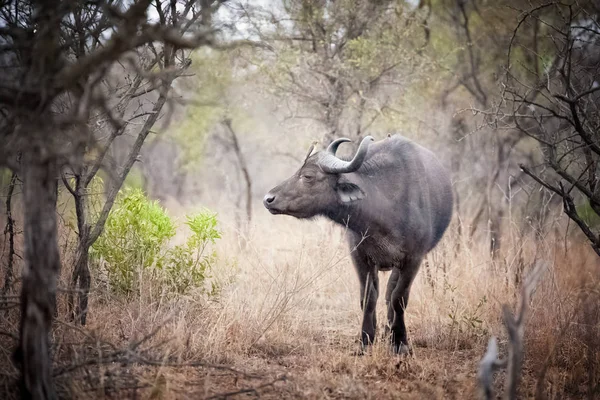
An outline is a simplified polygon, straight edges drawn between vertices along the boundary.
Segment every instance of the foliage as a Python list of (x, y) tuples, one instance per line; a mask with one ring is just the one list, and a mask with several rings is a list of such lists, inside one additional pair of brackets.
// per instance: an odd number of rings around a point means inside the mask
[(108, 217), (104, 231), (93, 246), (90, 252), (93, 258), (100, 258), (104, 259), (110, 285), (115, 290), (122, 293), (131, 293), (134, 289), (136, 281), (136, 270), (140, 268), (146, 270), (155, 265), (161, 265), (166, 255), (164, 247), (175, 234), (175, 225), (162, 207), (155, 201), (149, 201), (140, 189), (131, 189), (124, 192), (118, 199), (113, 210)]
[(93, 246), (90, 253), (93, 260), (101, 260), (108, 277), (108, 283), (113, 291), (123, 294), (130, 294), (139, 289), (141, 276), (146, 274), (160, 282), (160, 288), (169, 292), (185, 293), (193, 288), (202, 286), (208, 276), (208, 271), (216, 260), (216, 253), (208, 250), (209, 245), (214, 243), (220, 236), (217, 226), (216, 214), (206, 211), (187, 217), (186, 224), (193, 233), (184, 244), (169, 248), (169, 241), (175, 236), (177, 225), (157, 201), (150, 201), (140, 189), (128, 189), (120, 194), (114, 207), (108, 218), (104, 231)]
[[(164, 270), (171, 288), (178, 293), (184, 293), (195, 287), (201, 287), (208, 276), (208, 271), (215, 262), (217, 258), (215, 250), (208, 251), (207, 247), (222, 236), (217, 228), (217, 215), (206, 210), (197, 214), (187, 217), (186, 225), (190, 228), (192, 235), (189, 237), (184, 245), (178, 245), (169, 251), (168, 257), (168, 261), (164, 266)], [(217, 289), (213, 283), (211, 294)]]

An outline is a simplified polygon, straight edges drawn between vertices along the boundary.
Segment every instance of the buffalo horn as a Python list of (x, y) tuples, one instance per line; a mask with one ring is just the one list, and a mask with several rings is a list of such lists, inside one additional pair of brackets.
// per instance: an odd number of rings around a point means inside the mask
[[(369, 145), (374, 140), (371, 136), (367, 136), (362, 141), (354, 157), (351, 161), (345, 161), (338, 158), (328, 151), (320, 153), (319, 165), (326, 173), (349, 173), (358, 170), (366, 157)], [(348, 139), (342, 138), (332, 142), (328, 148), (329, 149), (337, 150), (337, 146), (343, 142), (348, 141)]]
[(335, 140), (328, 146), (328, 147), (326, 151), (331, 154), (335, 156), (335, 155), (340, 144), (346, 142), (351, 142), (351, 140), (347, 138), (339, 138)]

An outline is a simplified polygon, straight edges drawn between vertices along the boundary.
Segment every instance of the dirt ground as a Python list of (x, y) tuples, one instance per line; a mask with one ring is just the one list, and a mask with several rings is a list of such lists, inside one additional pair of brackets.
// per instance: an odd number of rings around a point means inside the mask
[[(234, 367), (239, 372), (233, 372), (210, 368), (166, 368), (137, 371), (139, 379), (136, 390), (121, 390), (117, 398), (155, 398), (176, 399), (223, 398), (304, 399), (470, 399), (481, 398), (477, 383), (477, 371), (482, 349), (457, 350), (452, 352), (416, 347), (412, 357), (382, 354), (384, 349), (376, 348), (369, 354), (357, 357), (350, 348), (323, 346), (314, 349), (315, 354), (304, 354), (291, 348), (280, 354), (271, 354), (258, 350)], [(533, 398), (532, 381), (526, 372), (521, 393), (524, 398)], [(498, 376), (496, 387), (501, 390), (503, 376)]]
[[(248, 359), (247, 366), (257, 373), (266, 373), (271, 377), (255, 382), (248, 380), (240, 380), (230, 377), (209, 377), (204, 387), (199, 387), (197, 393), (204, 396), (217, 395), (259, 386), (281, 379), (276, 383), (256, 390), (259, 397), (267, 398), (344, 399), (454, 399), (477, 398), (476, 385), (477, 351), (461, 351), (451, 354), (428, 349), (414, 349), (417, 353), (414, 358), (404, 357), (380, 357), (369, 355), (356, 357), (345, 355), (343, 351), (325, 350), (321, 359), (317, 361), (306, 355), (282, 355), (278, 357), (268, 358), (259, 357)], [(193, 397), (192, 392), (186, 394)]]
[[(86, 327), (75, 326), (66, 319), (64, 294), (59, 297), (59, 314), (53, 334), (57, 386), (63, 398), (150, 399), (263, 398), (270, 399), (481, 399), (477, 382), (478, 368), (490, 337), (497, 336), (501, 356), (507, 355), (506, 331), (502, 321), (502, 304), (514, 310), (519, 298), (517, 264), (506, 261), (494, 262), (476, 247), (462, 244), (460, 254), (449, 237), (427, 257), (412, 287), (406, 318), (413, 356), (391, 356), (386, 339), (381, 337), (365, 355), (357, 355), (360, 324), (359, 288), (342, 231), (323, 221), (301, 222), (290, 220), (285, 224), (258, 227), (242, 248), (235, 234), (225, 235), (216, 250), (220, 257), (210, 277), (222, 287), (217, 296), (194, 293), (173, 298), (160, 295), (151, 279), (143, 279), (138, 296), (118, 297), (102, 286), (102, 275), (97, 275), (90, 299), (90, 313)], [(525, 333), (525, 359), (519, 398), (534, 398), (537, 390), (548, 400), (594, 398), (594, 384), (600, 386), (600, 306), (598, 301), (586, 302), (582, 294), (598, 293), (597, 260), (585, 247), (567, 252), (551, 247), (540, 249), (532, 247), (532, 254), (552, 255), (546, 273), (531, 301)], [(19, 372), (11, 365), (12, 336), (0, 336), (0, 395), (1, 399), (17, 398), (14, 384)], [(6, 332), (18, 332), (18, 314), (16, 309), (4, 317)], [(377, 314), (380, 331), (386, 318), (384, 295), (379, 296)], [(495, 387), (498, 394), (504, 387), (504, 372), (497, 373)], [(384, 288), (389, 274), (380, 273), (380, 285)], [(69, 277), (65, 272), (61, 286), (66, 287)], [(543, 374), (541, 390), (535, 386)], [(524, 268), (530, 270), (534, 257)]]
[[(476, 374), (479, 352), (475, 350), (460, 350), (452, 353), (417, 347), (413, 357), (370, 354), (355, 356), (350, 348), (321, 348), (318, 354), (303, 354), (290, 349), (286, 354), (272, 355), (258, 352), (234, 367), (238, 372), (203, 367), (175, 368), (144, 368), (137, 370), (136, 389), (122, 389), (112, 395), (121, 398), (159, 398), (172, 399), (222, 398), (309, 399), (456, 399), (477, 398)], [(86, 390), (81, 397), (96, 396)], [(111, 392), (103, 389), (101, 397)], [(375, 354), (383, 349), (374, 349)]]

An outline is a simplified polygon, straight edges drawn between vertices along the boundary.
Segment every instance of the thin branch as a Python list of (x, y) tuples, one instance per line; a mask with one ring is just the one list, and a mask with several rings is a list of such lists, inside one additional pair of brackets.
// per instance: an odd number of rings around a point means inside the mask
[[(564, 210), (568, 217), (577, 224), (580, 229), (586, 236), (589, 240), (592, 247), (595, 252), (600, 256), (600, 235), (594, 233), (587, 224), (581, 218), (578, 213), (572, 197), (567, 192), (562, 195), (563, 201)], [(564, 190), (561, 183), (561, 190), (565, 191)]]
[(524, 173), (529, 176), (533, 179), (538, 183), (547, 189), (557, 194), (562, 197), (562, 193), (560, 189), (553, 186), (544, 181), (535, 174), (528, 168), (522, 164), (519, 164), (519, 166)]
[(543, 180), (522, 164), (520, 166), (521, 170), (533, 179), (538, 183), (547, 189), (559, 195), (563, 200), (563, 208), (566, 215), (574, 222), (575, 222), (588, 239), (593, 250), (600, 256), (600, 235), (594, 233), (591, 229), (581, 218), (578, 213), (572, 197), (563, 187), (562, 183), (560, 183), (558, 188), (549, 184)]
[(71, 194), (72, 195), (75, 197), (76, 196), (76, 192), (75, 191), (68, 181), (64, 173), (65, 172), (61, 172), (61, 179), (63, 183), (63, 184)]
[[(559, 99), (568, 103), (573, 119), (573, 124), (575, 129), (579, 134), (584, 141), (589, 145), (591, 150), (600, 156), (600, 147), (597, 142), (594, 141), (589, 133), (585, 130), (578, 114), (577, 107), (577, 102), (582, 96), (583, 93), (572, 99), (562, 95), (555, 95), (555, 97)], [(586, 92), (592, 93), (600, 89), (599, 87), (592, 89)]]

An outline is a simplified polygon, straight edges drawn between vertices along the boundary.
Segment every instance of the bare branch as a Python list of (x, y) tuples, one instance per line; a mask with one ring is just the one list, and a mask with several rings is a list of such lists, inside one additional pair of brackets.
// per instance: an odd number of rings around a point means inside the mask
[[(593, 141), (591, 136), (584, 128), (579, 117), (577, 109), (577, 101), (583, 96), (580, 94), (573, 99), (571, 99), (562, 95), (555, 95), (555, 97), (568, 103), (571, 113), (573, 120), (573, 124), (575, 129), (581, 137), (589, 146), (596, 154), (600, 155), (600, 147), (597, 142)], [(597, 87), (588, 92), (592, 93), (600, 89), (600, 87)]]
[(75, 191), (68, 181), (64, 173), (65, 172), (61, 172), (61, 179), (63, 183), (63, 184), (67, 189), (73, 196), (77, 196), (76, 195)]

